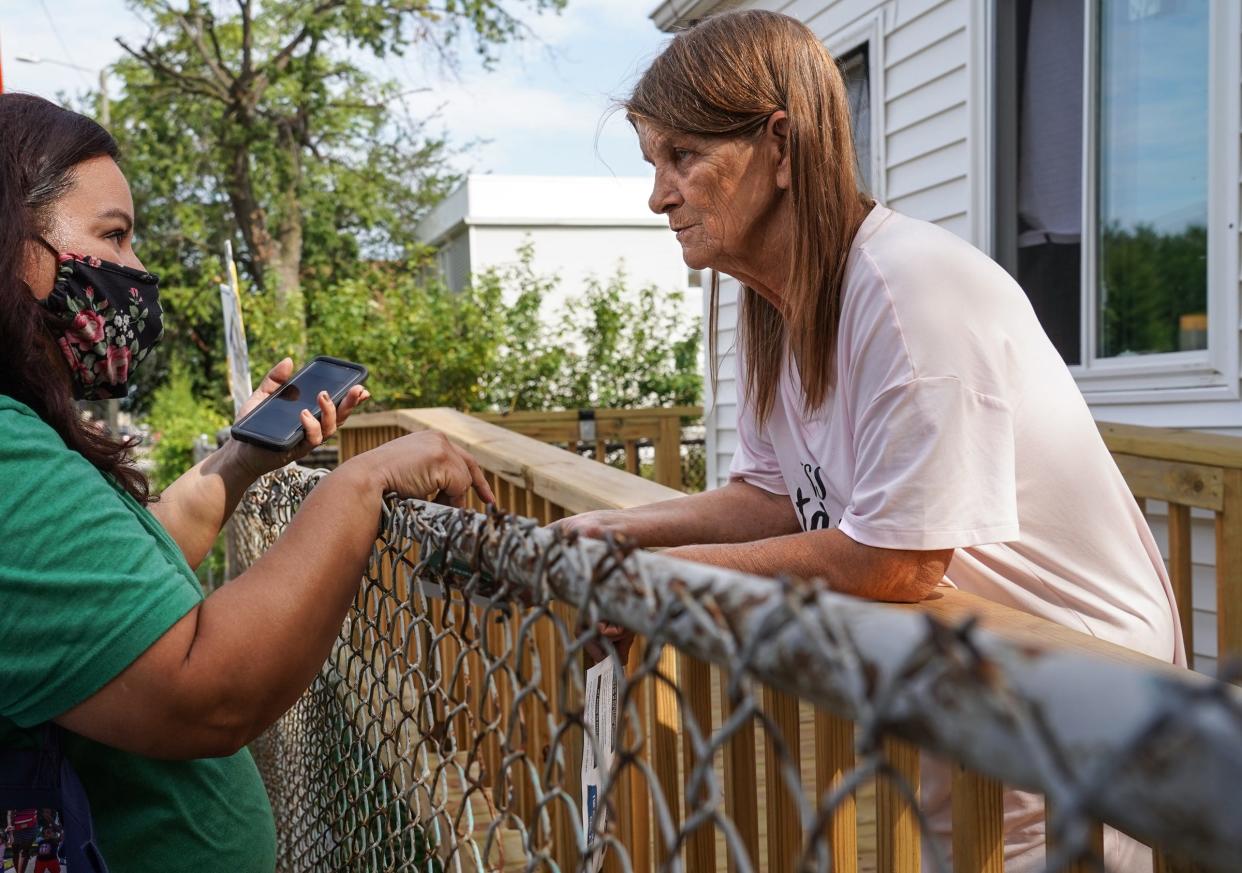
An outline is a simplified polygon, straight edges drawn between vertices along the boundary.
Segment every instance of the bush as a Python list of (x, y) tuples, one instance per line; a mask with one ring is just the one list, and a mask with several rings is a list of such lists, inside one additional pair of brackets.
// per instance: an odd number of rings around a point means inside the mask
[(168, 380), (155, 391), (148, 419), (152, 431), (153, 441), (151, 456), (154, 466), (152, 481), (155, 492), (166, 488), (193, 465), (193, 442), (201, 434), (207, 434), (214, 441), (214, 434), (229, 422), (210, 401), (200, 401), (195, 398), (191, 379), (185, 368), (174, 366)]

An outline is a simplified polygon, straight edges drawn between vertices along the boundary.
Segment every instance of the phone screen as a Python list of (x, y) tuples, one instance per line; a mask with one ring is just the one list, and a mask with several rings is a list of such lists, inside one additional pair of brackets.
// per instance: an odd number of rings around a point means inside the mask
[(261, 434), (277, 442), (287, 441), (301, 425), (300, 414), (306, 408), (315, 413), (318, 409), (317, 395), (323, 390), (335, 398), (342, 388), (358, 379), (359, 370), (324, 361), (314, 361), (261, 406), (245, 423), (245, 430)]

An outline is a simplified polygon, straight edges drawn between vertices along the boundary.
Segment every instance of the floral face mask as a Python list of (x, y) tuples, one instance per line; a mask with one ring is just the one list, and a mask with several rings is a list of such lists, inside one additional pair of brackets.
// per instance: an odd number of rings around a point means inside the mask
[(78, 400), (101, 400), (126, 397), (129, 380), (136, 366), (147, 357), (163, 336), (162, 311), (159, 304), (158, 277), (153, 274), (89, 256), (57, 252), (49, 243), (39, 240), (57, 255), (59, 272), (52, 293), (41, 303), (51, 315), (56, 340), (70, 368)]

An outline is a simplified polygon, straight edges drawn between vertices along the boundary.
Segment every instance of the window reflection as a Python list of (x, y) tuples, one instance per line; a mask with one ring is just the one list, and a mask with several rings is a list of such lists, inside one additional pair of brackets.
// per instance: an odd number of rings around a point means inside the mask
[(1207, 345), (1207, 180), (1209, 0), (1101, 0), (1098, 33), (1099, 66), (1098, 153), (1098, 356), (1105, 357), (1205, 349)]

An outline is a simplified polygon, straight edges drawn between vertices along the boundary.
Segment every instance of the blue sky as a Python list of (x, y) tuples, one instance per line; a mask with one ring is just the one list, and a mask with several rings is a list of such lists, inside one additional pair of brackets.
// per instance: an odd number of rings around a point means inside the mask
[[(496, 69), (484, 72), (467, 50), (460, 76), (449, 76), (411, 56), (387, 63), (381, 71), (411, 89), (430, 89), (404, 98), (411, 112), (423, 117), (436, 113), (431, 130), (445, 130), (458, 146), (486, 139), (465, 152), (455, 162), (462, 171), (533, 175), (649, 175), (628, 124), (618, 115), (604, 124), (596, 147), (596, 134), (612, 97), (621, 96), (666, 39), (646, 17), (658, 0), (572, 0), (562, 16), (527, 16), (539, 40), (506, 48)], [(53, 98), (60, 92), (78, 93), (94, 85), (95, 75), (47, 63), (33, 65), (16, 61), (18, 54), (97, 68), (120, 57), (117, 35), (141, 43), (146, 28), (121, 0), (0, 0), (0, 49), (6, 90), (27, 91)]]

